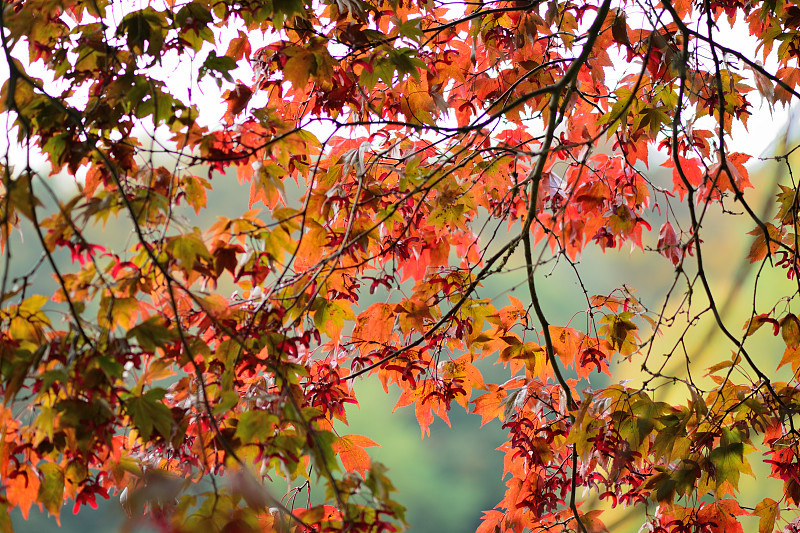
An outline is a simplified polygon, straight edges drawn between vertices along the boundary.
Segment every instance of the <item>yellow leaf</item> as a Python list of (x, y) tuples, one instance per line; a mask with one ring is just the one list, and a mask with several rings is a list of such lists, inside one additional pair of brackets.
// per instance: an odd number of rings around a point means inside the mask
[[(314, 54), (304, 49), (295, 49), (295, 54), (289, 57), (283, 69), (283, 73), (284, 79), (291, 82), (295, 89), (301, 90), (305, 88), (308, 83), (310, 74), (312, 73), (312, 69), (316, 64)], [(291, 52), (287, 50), (287, 54)]]
[(779, 507), (778, 503), (770, 498), (766, 498), (756, 505), (753, 514), (760, 517), (759, 524), (759, 533), (771, 533), (773, 530), (775, 522), (779, 515)]

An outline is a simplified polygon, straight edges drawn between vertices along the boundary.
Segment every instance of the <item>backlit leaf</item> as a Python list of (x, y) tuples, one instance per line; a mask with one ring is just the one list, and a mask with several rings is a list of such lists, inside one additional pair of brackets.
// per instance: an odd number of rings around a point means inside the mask
[(359, 435), (346, 435), (340, 437), (333, 445), (334, 451), (339, 455), (346, 472), (356, 472), (365, 478), (366, 472), (370, 466), (370, 459), (368, 454), (362, 449), (366, 447), (377, 446), (379, 445), (367, 437)]
[(779, 516), (779, 503), (770, 498), (766, 498), (758, 503), (754, 509), (753, 514), (759, 517), (759, 533), (772, 533), (776, 521)]
[(64, 474), (62, 469), (58, 465), (51, 463), (44, 463), (39, 465), (38, 469), (42, 477), (41, 483), (39, 487), (37, 499), (51, 515), (58, 516), (64, 500)]

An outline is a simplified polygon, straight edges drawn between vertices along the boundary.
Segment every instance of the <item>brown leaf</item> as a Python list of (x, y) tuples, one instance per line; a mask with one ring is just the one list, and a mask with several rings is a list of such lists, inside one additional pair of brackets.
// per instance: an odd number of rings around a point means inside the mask
[(628, 31), (626, 21), (626, 16), (624, 11), (620, 9), (616, 9), (616, 15), (612, 27), (612, 36), (615, 42), (630, 48), (631, 44), (628, 34)]
[[(761, 96), (769, 103), (770, 107), (775, 103), (776, 99), (774, 86), (770, 79), (766, 76), (757, 68), (752, 67), (746, 64), (745, 67), (752, 71), (755, 80), (756, 86)], [(763, 67), (762, 61), (755, 61), (757, 67)]]
[(775, 319), (769, 317), (769, 314), (760, 314), (754, 316), (745, 323), (743, 327), (747, 329), (745, 336), (750, 336), (754, 334), (763, 324), (768, 322), (774, 324), (777, 328), (777, 323)]
[(782, 337), (788, 348), (797, 348), (800, 344), (800, 321), (797, 316), (792, 313), (788, 313), (780, 322), (781, 332)]
[(236, 116), (244, 110), (249, 102), (254, 92), (250, 88), (243, 84), (239, 83), (234, 90), (231, 91), (226, 98), (227, 106), (225, 117), (230, 123), (235, 116)]
[(225, 55), (232, 58), (237, 61), (243, 58), (250, 62), (251, 48), (250, 42), (245, 33), (240, 30), (239, 29), (237, 37), (231, 40)]
[(768, 252), (772, 254), (778, 249), (780, 238), (780, 234), (777, 228), (772, 223), (766, 223), (767, 232), (769, 236), (769, 248), (767, 245), (767, 240), (762, 229), (758, 226), (747, 234), (754, 235), (755, 239), (751, 246), (750, 251), (747, 257), (749, 258), (751, 263), (759, 261), (765, 258)]

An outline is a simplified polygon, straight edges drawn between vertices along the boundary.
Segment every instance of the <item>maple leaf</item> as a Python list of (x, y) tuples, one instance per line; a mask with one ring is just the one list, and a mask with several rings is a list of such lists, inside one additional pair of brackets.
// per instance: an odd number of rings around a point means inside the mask
[(800, 347), (800, 319), (792, 313), (787, 313), (779, 322), (782, 337), (788, 348), (796, 348)]
[(773, 318), (770, 318), (769, 314), (759, 314), (754, 316), (745, 323), (743, 328), (746, 329), (745, 335), (749, 336), (755, 333), (763, 324), (768, 323), (772, 323), (775, 329), (776, 336), (779, 326), (779, 322)]
[(166, 438), (169, 438), (174, 422), (170, 411), (168, 407), (158, 401), (166, 392), (162, 389), (155, 388), (150, 390), (142, 396), (130, 398), (126, 403), (126, 407), (136, 426), (142, 438), (147, 442), (154, 431)]
[(669, 159), (662, 164), (663, 167), (673, 168), (673, 189), (679, 193), (682, 200), (688, 190), (686, 181), (690, 187), (699, 187), (703, 182), (703, 170), (701, 166), (701, 162), (693, 158), (685, 158), (679, 155), (677, 158), (677, 165), (673, 160)]
[(777, 367), (780, 368), (789, 363), (794, 373), (800, 368), (800, 351), (797, 347), (787, 346), (785, 350), (782, 358)]
[(346, 472), (356, 472), (360, 474), (362, 478), (366, 478), (366, 473), (370, 466), (370, 459), (368, 454), (362, 449), (366, 447), (377, 446), (379, 445), (367, 437), (359, 435), (345, 435), (340, 437), (333, 443), (333, 449), (340, 458), (344, 467)]
[(362, 350), (368, 350), (375, 345), (383, 346), (389, 343), (392, 337), (395, 315), (392, 306), (382, 303), (377, 303), (372, 305), (365, 311), (356, 317), (356, 325), (353, 332), (353, 338), (359, 341), (366, 343)]
[(314, 322), (317, 327), (328, 335), (332, 340), (337, 341), (340, 339), (341, 331), (344, 326), (345, 320), (352, 320), (354, 316), (352, 309), (346, 302), (338, 301), (328, 301), (320, 299), (314, 307), (315, 311), (314, 316)]
[(474, 405), (472, 412), (481, 416), (481, 425), (484, 425), (493, 419), (498, 417), (502, 422), (504, 419), (505, 401), (507, 394), (506, 390), (498, 385), (488, 384), (487, 386), (488, 392), (478, 397), (472, 401)]
[(612, 25), (612, 34), (614, 41), (620, 45), (631, 47), (631, 42), (628, 33), (628, 28), (626, 22), (626, 16), (624, 11), (620, 9), (614, 9), (614, 21)]
[(522, 305), (520, 300), (511, 295), (507, 295), (512, 305), (500, 309), (497, 314), (487, 317), (487, 320), (499, 326), (500, 331), (506, 332), (512, 328), (518, 321), (523, 320), (527, 323), (527, 312)]
[(7, 500), (12, 505), (19, 508), (24, 519), (28, 519), (30, 508), (38, 499), (40, 487), (40, 479), (32, 469), (26, 466), (9, 475), (5, 482)]
[(678, 265), (682, 257), (681, 243), (678, 237), (669, 221), (666, 221), (661, 227), (659, 231), (659, 236), (657, 246), (660, 253), (671, 261), (673, 265)]
[(251, 45), (248, 36), (240, 30), (238, 30), (237, 37), (233, 38), (229, 44), (227, 51), (225, 55), (237, 61), (244, 58), (249, 62), (251, 53)]
[(722, 155), (718, 153), (718, 161), (709, 167), (706, 173), (706, 177), (710, 182), (714, 182), (721, 191), (742, 191), (744, 188), (753, 187), (749, 180), (749, 176), (744, 164), (750, 159), (750, 155), (739, 153), (725, 154), (724, 165), (722, 159)]
[(757, 60), (754, 66), (748, 65), (744, 66), (752, 72), (756, 83), (756, 87), (763, 100), (767, 101), (771, 113), (776, 100), (775, 87), (772, 81), (768, 77), (763, 74), (763, 63), (759, 60)]
[(401, 394), (393, 410), (413, 404), (415, 409), (415, 415), (420, 427), (421, 433), (421, 437), (430, 436), (430, 426), (434, 420), (434, 404), (438, 403), (438, 400), (430, 396), (429, 391), (426, 387), (430, 387), (430, 382), (424, 381), (413, 388), (406, 388)]
[(224, 117), (230, 122), (245, 109), (253, 95), (253, 91), (248, 87), (240, 83), (233, 90), (229, 92), (226, 98), (227, 106), (227, 110)]
[(291, 47), (283, 50), (283, 52), (288, 58), (283, 68), (283, 74), (285, 79), (290, 82), (297, 89), (304, 89), (308, 83), (312, 71), (316, 66), (314, 54), (304, 48), (295, 47)]
[(724, 429), (719, 446), (710, 451), (709, 460), (714, 464), (717, 494), (722, 495), (728, 493), (733, 494), (738, 489), (740, 473), (749, 471), (749, 465), (744, 458), (745, 445), (743, 441), (745, 436), (739, 431)]
[(778, 518), (780, 514), (780, 510), (778, 502), (770, 498), (766, 498), (758, 503), (754, 509), (753, 514), (759, 517), (759, 533), (770, 533), (773, 531), (775, 522)]
[(482, 374), (478, 368), (470, 362), (467, 355), (457, 360), (445, 362), (441, 367), (442, 372), (444, 377), (458, 382), (464, 389), (465, 393), (456, 398), (456, 401), (462, 405), (465, 409), (468, 409), (468, 403), (472, 393), (473, 388), (484, 390), (486, 389)]
[(743, 529), (739, 521), (736, 517), (750, 514), (740, 506), (736, 500), (732, 499), (721, 499), (716, 502), (702, 505), (697, 513), (698, 521), (708, 524), (712, 532), (726, 533), (730, 532), (735, 533), (743, 532)]
[(624, 312), (617, 315), (606, 315), (599, 321), (604, 324), (598, 331), (598, 335), (605, 335), (612, 349), (616, 349), (623, 355), (629, 355), (635, 352), (638, 348), (638, 337), (636, 332), (639, 328), (630, 320), (634, 315), (630, 312)]
[(585, 335), (572, 328), (553, 326), (550, 327), (550, 335), (552, 340), (555, 353), (560, 359), (562, 364), (566, 367), (573, 365), (577, 355), (580, 351)]
[(399, 324), (403, 332), (407, 334), (414, 330), (421, 333), (425, 331), (425, 320), (433, 321), (433, 317), (430, 306), (418, 299), (411, 299), (398, 305), (395, 309), (397, 313)]
[(601, 533), (609, 531), (602, 520), (598, 517), (602, 514), (602, 510), (594, 510), (580, 516), (580, 520), (582, 524), (582, 528), (588, 533)]
[(64, 488), (65, 482), (63, 469), (54, 463), (43, 463), (38, 468), (43, 478), (38, 490), (37, 499), (51, 515), (58, 517), (64, 500)]
[(766, 235), (762, 228), (758, 227), (747, 233), (756, 237), (751, 246), (750, 251), (747, 257), (753, 263), (764, 259), (769, 254), (774, 254), (778, 249), (781, 235), (781, 231), (771, 223), (767, 222), (765, 226), (767, 230)]

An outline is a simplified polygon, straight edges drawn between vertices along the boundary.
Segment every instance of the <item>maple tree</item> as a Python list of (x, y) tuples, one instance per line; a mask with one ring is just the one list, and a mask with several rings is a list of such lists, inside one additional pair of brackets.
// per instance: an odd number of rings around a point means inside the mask
[[(435, 419), (458, 407), (503, 424), (505, 498), (484, 514), (480, 532), (605, 531), (604, 509), (641, 507), (644, 532), (743, 532), (741, 520), (753, 516), (760, 533), (800, 530), (800, 447), (796, 416), (800, 410), (798, 188), (791, 171), (791, 145), (770, 161), (789, 170), (764, 216), (752, 205), (747, 164), (756, 155), (730, 149), (759, 102), (771, 112), (794, 104), (800, 79), (800, 3), (784, 0), (624, 1), (520, 0), (458, 3), (396, 0), (156, 1), (142, 4), (88, 0), (15, 0), (0, 9), (0, 43), (8, 74), (0, 96), (11, 138), (1, 166), (0, 237), (4, 266), (0, 287), (0, 530), (11, 531), (9, 509), (38, 506), (57, 516), (68, 499), (76, 509), (116, 494), (133, 521), (145, 519), (165, 531), (397, 531), (406, 527), (403, 508), (383, 464), (370, 460), (371, 437), (344, 432), (357, 379), (374, 379), (399, 392), (398, 408), (412, 405), (424, 437)], [(567, 264), (582, 285), (577, 259), (590, 246), (609, 251), (628, 245), (669, 264), (674, 278), (660, 301), (646, 307), (627, 286), (577, 302), (580, 319), (557, 324), (538, 292), (548, 264)], [(703, 234), (709, 216), (735, 212), (751, 221), (747, 258), (760, 273), (749, 286), (754, 302), (743, 328), (725, 315), (704, 264), (716, 244)], [(249, 189), (249, 207), (198, 227), (210, 207), (207, 193), (233, 174)], [(694, 366), (684, 338), (701, 324), (712, 324), (729, 347), (710, 368)], [(481, 290), (488, 281), (522, 265), (528, 302), (509, 295), (493, 300)], [(783, 489), (751, 501), (740, 498), (742, 474), (775, 478)], [(796, 284), (789, 292), (756, 298), (761, 273), (774, 269)], [(786, 349), (773, 360), (747, 347), (756, 332), (781, 338)], [(751, 36), (758, 56), (720, 40), (731, 26)], [(19, 232), (41, 259), (19, 266)], [(506, 379), (494, 384), (484, 376), (485, 363), (504, 364)], [(617, 360), (642, 368), (631, 382), (612, 371)], [(47, 294), (31, 281), (47, 270), (57, 289)], [(53, 175), (70, 177), (78, 191), (65, 196)], [(665, 386), (681, 388), (681, 400), (665, 401), (658, 395)], [(276, 494), (273, 479), (287, 479), (290, 492)], [(660, 335), (677, 330), (677, 341), (667, 346)], [(604, 386), (590, 385), (591, 375), (607, 375)], [(296, 498), (313, 484), (313, 499)], [(672, 173), (666, 183), (653, 165)]]

